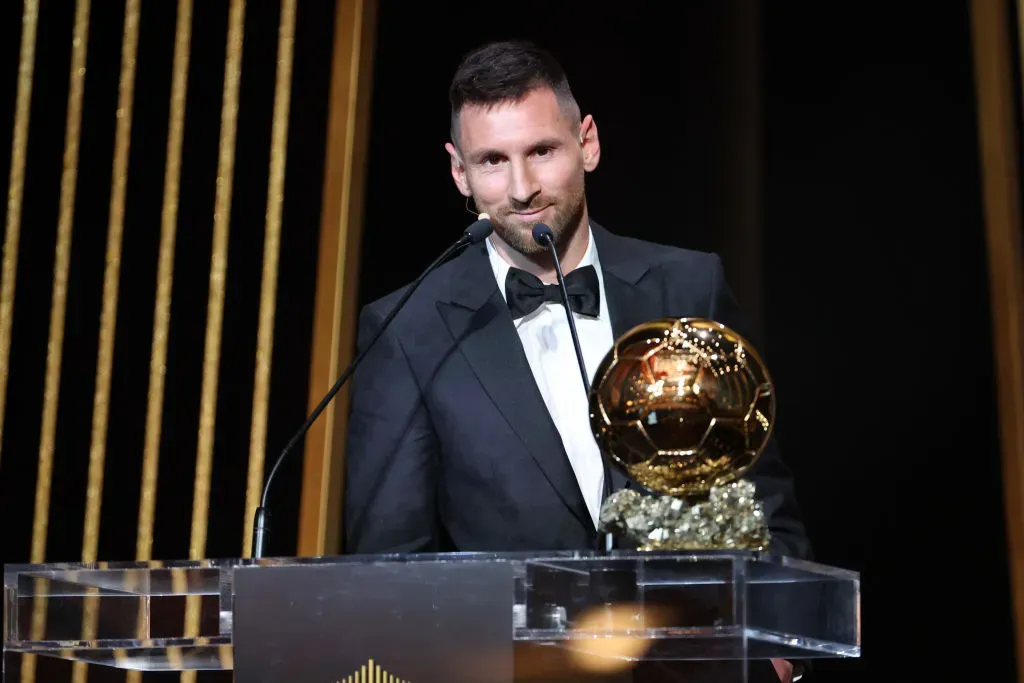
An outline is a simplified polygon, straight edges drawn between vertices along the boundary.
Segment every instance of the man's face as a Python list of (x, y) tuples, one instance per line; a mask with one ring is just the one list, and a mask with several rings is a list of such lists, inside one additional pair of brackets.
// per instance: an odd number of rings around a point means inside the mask
[(545, 250), (532, 239), (532, 227), (543, 222), (552, 229), (557, 243), (561, 243), (578, 228), (585, 211), (584, 172), (596, 169), (599, 153), (596, 126), (588, 115), (580, 127), (563, 112), (553, 91), (543, 87), (533, 91), (520, 101), (503, 103), (490, 107), (466, 105), (459, 114), (459, 150), (450, 144), (446, 145), (452, 160), (452, 175), (461, 193), (473, 197), (478, 210), (490, 215), (497, 235), (511, 247), (524, 255)]

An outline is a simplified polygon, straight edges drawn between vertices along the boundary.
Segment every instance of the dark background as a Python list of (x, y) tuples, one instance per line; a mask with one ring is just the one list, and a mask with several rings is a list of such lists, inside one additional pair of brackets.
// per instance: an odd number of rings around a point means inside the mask
[[(969, 680), (984, 662), (989, 680), (1013, 680), (1014, 672), (980, 180), (968, 3), (866, 3), (764, 2), (751, 30), (742, 14), (756, 4), (706, 1), (666, 6), (650, 3), (581, 6), (575, 3), (427, 3), (413, 7), (382, 2), (360, 298), (364, 304), (411, 279), (471, 218), (448, 173), (446, 88), (462, 53), (482, 41), (528, 37), (551, 49), (563, 64), (583, 111), (594, 114), (602, 144), (602, 164), (587, 180), (591, 216), (615, 232), (679, 246), (720, 252), (740, 301), (761, 321), (762, 348), (779, 393), (778, 439), (794, 475), (818, 561), (863, 572), (863, 660), (819, 664), (829, 681)], [(403, 235), (404, 254), (393, 248), (395, 231)], [(740, 42), (752, 34), (761, 50)], [(736, 140), (753, 141), (753, 148), (737, 149)]]
[[(460, 56), (480, 41), (526, 36), (551, 49), (565, 66), (580, 106), (597, 120), (603, 150), (601, 166), (587, 180), (591, 216), (613, 231), (672, 245), (720, 252), (738, 297), (753, 318), (779, 395), (778, 439), (792, 468), (818, 561), (863, 572), (863, 659), (822, 663), (823, 681), (975, 680), (1013, 680), (1014, 670), (969, 20), (967, 2), (842, 3), (756, 2), (631, 3), (605, 6), (552, 2), (493, 3), (380, 1), (359, 300), (363, 304), (411, 280), (471, 219), (450, 179), (446, 151), (447, 85)], [(4, 562), (28, 560), (74, 3), (43, 2), (41, 11), (10, 377), (0, 474)], [(187, 555), (228, 2), (196, 2), (154, 556), (162, 560)], [(174, 26), (174, 3), (144, 3), (100, 557), (111, 560), (133, 557)], [(240, 552), (266, 190), (278, 3), (249, 2), (247, 15), (209, 545), (209, 556), (237, 556)], [(113, 138), (123, 3), (94, 3), (47, 561), (75, 560), (80, 550)], [(332, 3), (300, 0), (268, 446), (272, 456), (305, 415), (332, 24)], [(7, 181), (21, 6), (8, 2), (0, 10), (0, 180)], [(294, 554), (300, 468), (298, 458), (282, 471), (272, 502), (276, 521), (268, 554)]]

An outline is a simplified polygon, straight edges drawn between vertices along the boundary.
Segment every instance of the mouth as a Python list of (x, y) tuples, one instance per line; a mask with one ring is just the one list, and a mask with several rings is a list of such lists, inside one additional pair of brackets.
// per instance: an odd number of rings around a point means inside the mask
[(512, 212), (511, 215), (521, 220), (526, 221), (535, 220), (545, 212), (550, 207), (546, 206), (539, 209), (522, 212)]

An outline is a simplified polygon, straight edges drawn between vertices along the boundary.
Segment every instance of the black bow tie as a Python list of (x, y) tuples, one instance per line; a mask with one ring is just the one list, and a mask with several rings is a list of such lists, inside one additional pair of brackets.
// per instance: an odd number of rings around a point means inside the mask
[[(507, 302), (514, 320), (530, 314), (545, 302), (561, 303), (560, 287), (556, 284), (545, 285), (539, 278), (518, 268), (510, 268), (506, 276), (505, 289)], [(578, 314), (594, 317), (600, 314), (600, 293), (598, 277), (594, 267), (589, 265), (573, 270), (565, 276), (565, 283), (571, 309)]]

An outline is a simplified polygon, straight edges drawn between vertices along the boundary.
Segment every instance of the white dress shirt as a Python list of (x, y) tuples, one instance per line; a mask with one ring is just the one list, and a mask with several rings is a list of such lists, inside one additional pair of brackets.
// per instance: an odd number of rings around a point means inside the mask
[[(583, 386), (564, 306), (560, 303), (544, 302), (538, 309), (526, 316), (514, 321), (536, 383), (560, 436), (592, 518), (597, 526), (604, 487), (604, 473), (601, 455), (590, 426), (588, 397)], [(592, 233), (588, 225), (588, 247), (578, 267), (592, 265), (596, 269), (600, 286), (600, 310), (597, 318), (573, 314), (586, 369), (591, 383), (598, 366), (612, 346), (613, 338), (602, 274)], [(489, 237), (486, 242), (491, 265), (500, 290), (505, 298), (505, 278), (511, 266), (497, 253)]]

